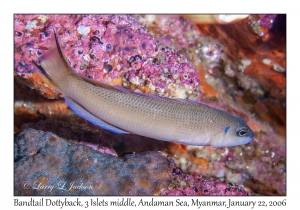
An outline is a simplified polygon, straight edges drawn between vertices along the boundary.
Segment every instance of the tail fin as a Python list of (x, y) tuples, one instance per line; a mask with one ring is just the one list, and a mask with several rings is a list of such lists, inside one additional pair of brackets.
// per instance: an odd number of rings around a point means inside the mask
[(58, 88), (60, 88), (60, 85), (64, 83), (66, 79), (70, 74), (74, 73), (69, 65), (67, 60), (65, 56), (62, 52), (61, 49), (61, 45), (59, 39), (55, 30), (54, 29), (54, 33), (52, 45), (48, 51), (43, 57), (41, 61), (41, 66), (37, 66), (38, 68), (37, 73), (41, 78), (43, 80), (47, 83), (51, 83)]
[(35, 72), (42, 81), (49, 86), (60, 92), (59, 88), (54, 84), (48, 76), (44, 69), (40, 66), (33, 60), (32, 59), (32, 63), (38, 68), (35, 71)]

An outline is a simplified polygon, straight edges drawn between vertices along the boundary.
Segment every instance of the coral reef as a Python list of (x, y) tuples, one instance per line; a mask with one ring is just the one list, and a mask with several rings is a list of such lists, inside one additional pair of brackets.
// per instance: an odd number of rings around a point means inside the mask
[[(158, 189), (154, 194), (169, 195), (286, 195), (286, 54), (285, 15), (263, 15), (252, 15), (230, 24), (214, 24), (194, 23), (183, 17), (166, 15), (15, 15), (15, 110), (15, 133), (31, 128), (53, 133), (60, 137), (72, 140), (68, 143), (83, 148), (82, 144), (92, 148), (94, 152), (107, 153), (112, 160), (121, 160), (127, 154), (139, 154), (148, 151), (160, 151), (164, 156), (173, 159), (178, 168), (172, 169), (166, 185)], [(53, 26), (57, 31), (62, 42), (63, 50), (71, 65), (78, 74), (113, 85), (120, 85), (133, 90), (177, 98), (187, 98), (201, 102), (243, 118), (255, 133), (254, 142), (243, 146), (215, 149), (211, 147), (197, 147), (165, 142), (134, 135), (117, 135), (97, 127), (82, 119), (75, 114), (64, 104), (62, 99), (52, 100), (44, 98), (59, 98), (61, 94), (41, 81), (34, 72), (32, 61), (37, 62), (50, 45)], [(15, 185), (15, 190), (22, 190), (19, 185)], [(22, 167), (18, 161), (15, 163)]]
[(57, 136), (51, 133), (30, 129), (26, 129), (15, 137), (15, 189), (14, 194), (17, 195), (156, 195), (160, 193), (161, 189), (167, 187), (171, 179), (171, 172), (174, 167), (172, 161), (157, 152), (148, 152), (140, 154), (128, 155), (122, 158), (117, 157), (96, 151), (86, 146), (72, 143)]
[[(33, 75), (35, 67), (32, 63), (32, 61), (38, 62), (44, 51), (50, 46), (53, 34), (53, 28), (56, 28), (62, 44), (63, 50), (71, 65), (78, 74), (86, 76), (98, 81), (120, 85), (133, 89), (138, 89), (143, 92), (154, 93), (165, 96), (179, 97), (186, 98), (187, 96), (184, 92), (193, 92), (199, 83), (197, 72), (184, 55), (178, 54), (174, 50), (159, 45), (147, 31), (130, 15), (15, 15), (15, 72), (23, 77), (28, 79), (30, 85), (39, 90), (49, 98), (58, 96), (58, 93), (46, 86)], [(177, 84), (181, 84), (179, 89)]]
[(182, 170), (178, 168), (174, 168), (172, 172), (173, 179), (171, 183), (167, 189), (162, 189), (161, 195), (176, 196), (181, 196), (185, 195), (190, 196), (194, 196), (198, 195), (203, 196), (203, 195), (208, 196), (238, 196), (252, 195), (244, 190), (240, 185), (240, 187), (234, 186), (231, 183), (225, 184), (219, 180), (215, 179), (208, 180), (204, 179), (200, 174), (195, 172), (191, 174), (185, 174)]

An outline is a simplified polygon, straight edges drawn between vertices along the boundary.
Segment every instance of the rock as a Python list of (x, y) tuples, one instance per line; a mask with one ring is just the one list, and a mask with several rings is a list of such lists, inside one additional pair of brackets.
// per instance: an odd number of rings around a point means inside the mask
[[(187, 91), (194, 90), (199, 83), (197, 71), (184, 55), (179, 53), (173, 49), (165, 47), (155, 40), (151, 34), (131, 15), (48, 15), (44, 16), (40, 15), (14, 15), (15, 25), (15, 54), (14, 58), (16, 75), (20, 76), (26, 79), (27, 85), (32, 87), (48, 98), (58, 98), (60, 93), (53, 88), (47, 85), (34, 73), (36, 68), (33, 62), (38, 63), (44, 52), (50, 47), (53, 34), (53, 28), (56, 29), (62, 44), (62, 50), (68, 59), (72, 68), (79, 74), (101, 82), (115, 84), (115, 80), (123, 79), (121, 85), (127, 88), (134, 89), (138, 89), (143, 92), (152, 93), (157, 93), (169, 97), (175, 97), (176, 93), (176, 87), (181, 86)], [(176, 74), (185, 75), (175, 79), (172, 75)], [(167, 73), (163, 69), (168, 69)]]
[(193, 196), (197, 195), (204, 196), (202, 195), (209, 196), (225, 196), (223, 195), (232, 196), (251, 195), (249, 192), (245, 191), (243, 187), (234, 186), (234, 185), (230, 183), (226, 184), (216, 179), (208, 179), (210, 180), (204, 179), (199, 173), (185, 174), (182, 170), (178, 168), (174, 168), (172, 173), (173, 179), (171, 183), (167, 188), (162, 191), (161, 195), (176, 196), (184, 196), (182, 195)]
[(14, 195), (21, 195), (103, 195), (158, 195), (162, 189), (167, 187), (171, 179), (171, 172), (174, 166), (171, 160), (163, 156), (158, 152), (148, 152), (130, 155), (120, 158), (107, 154), (101, 153), (83, 145), (76, 144), (61, 138), (52, 133), (40, 131), (32, 129), (26, 129), (15, 136), (15, 161), (14, 170), (15, 174), (14, 181)]

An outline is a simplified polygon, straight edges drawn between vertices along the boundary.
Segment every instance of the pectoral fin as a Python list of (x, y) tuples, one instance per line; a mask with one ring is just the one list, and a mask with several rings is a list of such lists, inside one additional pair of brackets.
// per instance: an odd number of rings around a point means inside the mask
[(74, 112), (88, 121), (102, 128), (113, 132), (119, 134), (128, 134), (129, 132), (122, 130), (111, 125), (106, 123), (86, 110), (74, 101), (69, 98), (66, 98), (65, 96), (65, 102)]

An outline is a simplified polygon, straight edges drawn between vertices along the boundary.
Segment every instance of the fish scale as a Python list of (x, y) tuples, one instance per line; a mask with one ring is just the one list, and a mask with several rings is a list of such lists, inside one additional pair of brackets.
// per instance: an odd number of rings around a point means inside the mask
[(225, 112), (194, 101), (178, 99), (171, 99), (149, 94), (144, 94), (136, 93), (121, 87), (114, 87), (79, 76), (72, 69), (69, 65), (61, 49), (59, 39), (55, 33), (55, 39), (51, 48), (41, 61), (41, 66), (46, 76), (60, 91), (69, 107), (84, 118), (101, 127), (120, 134), (132, 133), (156, 139), (184, 144), (204, 146), (209, 145), (216, 147), (221, 147), (234, 146), (248, 143), (253, 140), (253, 132), (243, 119), (236, 117)]

